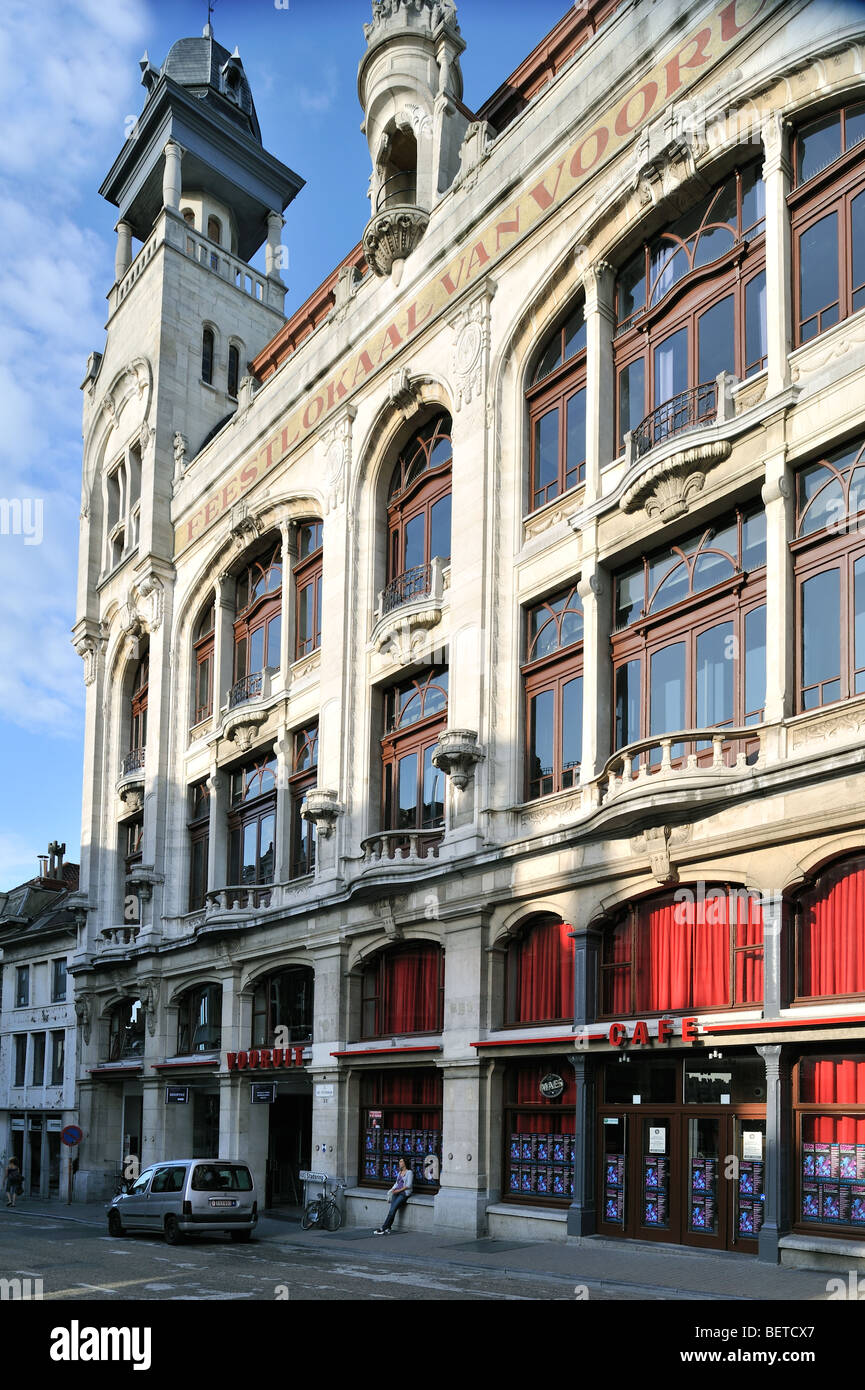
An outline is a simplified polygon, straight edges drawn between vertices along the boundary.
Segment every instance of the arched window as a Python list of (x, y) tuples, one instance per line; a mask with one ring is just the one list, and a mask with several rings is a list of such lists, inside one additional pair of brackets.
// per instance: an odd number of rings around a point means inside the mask
[(201, 378), (204, 383), (213, 385), (214, 358), (214, 334), (211, 328), (205, 327), (202, 334), (202, 361)]
[(822, 870), (814, 882), (799, 892), (790, 905), (795, 931), (795, 962), (796, 996), (803, 999), (856, 996), (865, 994), (865, 855), (859, 855), (833, 864)]
[(425, 942), (389, 948), (379, 953), (363, 970), (361, 1002), (361, 1035), (363, 1039), (399, 1034), (440, 1032), (443, 1024), (444, 974), (444, 951), (439, 944)]
[(222, 987), (216, 983), (195, 987), (186, 992), (179, 1000), (177, 1046), (177, 1056), (188, 1055), (197, 1052), (208, 1052), (220, 1050), (221, 1042)]
[(130, 701), (130, 732), (129, 745), (130, 753), (124, 771), (132, 771), (143, 766), (147, 739), (147, 716), (149, 677), (149, 651), (141, 657), (134, 673)]
[(717, 412), (716, 378), (723, 370), (743, 379), (766, 364), (764, 189), (759, 161), (743, 166), (651, 242), (646, 242), (619, 272), (616, 289), (616, 337), (614, 347), (617, 388), (618, 437), (621, 445), (626, 432), (632, 431), (637, 455), (679, 432), (713, 420)]
[(392, 473), (388, 497), (388, 583), (384, 600), (385, 611), (431, 591), (431, 562), (435, 556), (446, 562), (450, 558), (451, 538), (451, 421), (448, 415), (440, 414), (426, 424), (412, 439), (402, 452)]
[(432, 763), (432, 752), (447, 721), (448, 669), (436, 668), (420, 673), (385, 693), (385, 734), (382, 743), (384, 821), (386, 830), (425, 830), (437, 832), (444, 827), (444, 774)]
[(207, 235), (210, 240), (220, 244), (222, 239), (222, 230), (220, 221), (216, 216), (209, 215), (207, 225)]
[(195, 221), (195, 215), (192, 208), (187, 207), (182, 210), (182, 216), (186, 224), (191, 227), (194, 227)]
[(227, 392), (229, 396), (236, 398), (238, 393), (240, 356), (238, 347), (233, 344), (229, 346), (228, 355)]
[(865, 443), (858, 440), (799, 470), (796, 479), (797, 518), (796, 537), (792, 544), (797, 586), (797, 660), (799, 709), (806, 710), (865, 693), (865, 535), (862, 530), (862, 514), (865, 510)]
[(526, 715), (526, 796), (531, 799), (573, 787), (579, 779), (582, 732), (582, 669), (583, 613), (575, 586), (529, 609), (526, 644), (526, 660), (523, 669)]
[(214, 599), (210, 599), (196, 625), (194, 632), (195, 686), (193, 724), (197, 724), (211, 716), (213, 707), (213, 684), (215, 605)]
[(314, 973), (309, 967), (296, 966), (274, 973), (258, 981), (254, 990), (252, 1047), (280, 1047), (312, 1041), (313, 1020)]
[(417, 143), (413, 132), (409, 129), (396, 129), (387, 136), (387, 144), (381, 164), (381, 180), (376, 199), (375, 213), (390, 208), (415, 205), (417, 197)]
[(229, 883), (233, 885), (272, 883), (275, 861), (276, 811), (276, 756), (270, 752), (264, 752), (231, 774), (229, 826)]
[[(757, 723), (762, 719), (766, 685), (765, 514), (761, 507), (738, 510), (639, 561), (616, 576), (612, 646), (615, 708), (615, 748), (669, 732)], [(712, 746), (705, 740), (697, 746), (698, 758), (712, 760)], [(649, 763), (661, 761), (660, 746), (649, 751)], [(673, 744), (672, 759), (683, 757), (684, 744)], [(730, 758), (737, 751), (731, 742), (725, 753)]]
[(119, 1002), (111, 1011), (109, 1018), (109, 1042), (108, 1061), (117, 1061), (128, 1058), (143, 1058), (145, 1041), (145, 1010), (141, 1000), (130, 997)]
[(313, 872), (315, 865), (316, 841), (316, 827), (313, 821), (304, 819), (301, 814), (303, 801), (308, 791), (316, 786), (318, 754), (318, 722), (295, 731), (293, 738), (293, 750), (292, 773), (290, 780), (291, 806), (291, 838), (290, 877), (299, 877)]
[(761, 1002), (763, 993), (763, 940), (762, 907), (758, 897), (736, 887), (701, 886), (630, 904), (604, 932), (601, 959), (601, 1013), (608, 1018), (705, 1008), (727, 1008)]
[(583, 307), (581, 303), (571, 313), (567, 320), (552, 333), (542, 347), (531, 387), (527, 393), (531, 434), (530, 510), (535, 510), (562, 493), (585, 481), (586, 439), (586, 328)]
[(865, 306), (865, 102), (860, 101), (801, 124), (795, 134), (793, 152), (795, 186), (789, 197), (792, 232), (796, 345), (804, 343)]
[(269, 548), (244, 568), (238, 576), (236, 588), (236, 617), (234, 627), (234, 682), (229, 703), (233, 706), (260, 694), (262, 690), (262, 674), (265, 668), (280, 667), (282, 566), (281, 549), (279, 543)]
[(300, 522), (297, 529), (298, 555), (294, 570), (296, 605), (295, 658), (297, 661), (320, 647), (321, 639), (322, 586), (323, 568), (323, 522), (316, 520)]
[(513, 1024), (537, 1023), (572, 1020), (574, 1013), (574, 943), (569, 925), (552, 916), (542, 916), (526, 924), (518, 938), (508, 945), (506, 978), (507, 1022)]

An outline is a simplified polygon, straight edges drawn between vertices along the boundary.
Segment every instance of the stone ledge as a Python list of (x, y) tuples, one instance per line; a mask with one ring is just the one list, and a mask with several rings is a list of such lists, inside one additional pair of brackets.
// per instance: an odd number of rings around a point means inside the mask
[(789, 1268), (823, 1270), (845, 1275), (852, 1271), (865, 1272), (865, 1241), (834, 1238), (826, 1235), (789, 1235), (780, 1237), (778, 1244), (781, 1268)]

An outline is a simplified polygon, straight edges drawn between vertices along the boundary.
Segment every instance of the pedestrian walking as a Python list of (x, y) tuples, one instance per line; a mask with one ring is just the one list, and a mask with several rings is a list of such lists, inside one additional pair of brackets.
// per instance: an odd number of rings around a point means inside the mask
[(6, 1170), (5, 1180), (6, 1202), (7, 1207), (14, 1207), (17, 1197), (23, 1189), (23, 1179), (21, 1171), (16, 1159), (11, 1157)]
[(404, 1158), (400, 1157), (398, 1174), (396, 1180), (387, 1195), (391, 1198), (388, 1214), (382, 1226), (374, 1231), (375, 1235), (389, 1234), (397, 1211), (406, 1204), (413, 1188), (413, 1171), (408, 1167)]

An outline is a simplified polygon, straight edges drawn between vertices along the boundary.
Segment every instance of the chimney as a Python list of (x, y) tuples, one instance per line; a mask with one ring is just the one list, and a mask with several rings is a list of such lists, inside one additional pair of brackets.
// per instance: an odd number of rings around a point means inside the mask
[(48, 850), (50, 858), (49, 863), (49, 876), (53, 879), (62, 879), (63, 859), (65, 853), (66, 847), (65, 843), (60, 844), (56, 839), (48, 845)]
[(48, 877), (48, 855), (38, 855), (39, 871), (39, 877), (44, 878)]

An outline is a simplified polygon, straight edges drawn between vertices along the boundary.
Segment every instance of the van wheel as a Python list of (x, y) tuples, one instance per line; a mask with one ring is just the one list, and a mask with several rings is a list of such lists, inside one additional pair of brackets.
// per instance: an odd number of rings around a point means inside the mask
[(164, 1234), (166, 1242), (171, 1245), (177, 1245), (182, 1243), (183, 1239), (183, 1235), (179, 1228), (176, 1216), (170, 1215), (165, 1218)]
[(231, 1230), (230, 1235), (233, 1242), (240, 1243), (247, 1243), (251, 1241), (252, 1233), (250, 1230)]
[(110, 1210), (108, 1217), (108, 1234), (112, 1237), (122, 1237), (124, 1234), (124, 1229), (117, 1210)]

